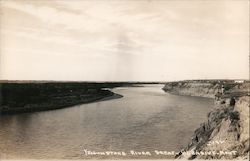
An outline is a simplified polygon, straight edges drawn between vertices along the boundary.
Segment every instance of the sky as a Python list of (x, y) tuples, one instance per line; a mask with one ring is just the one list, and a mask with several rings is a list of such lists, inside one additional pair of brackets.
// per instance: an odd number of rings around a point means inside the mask
[(14, 0), (0, 0), (0, 79), (5, 80), (64, 80), (87, 81), (165, 81), (195, 79), (249, 79), (249, 0), (243, 0), (115, 0)]

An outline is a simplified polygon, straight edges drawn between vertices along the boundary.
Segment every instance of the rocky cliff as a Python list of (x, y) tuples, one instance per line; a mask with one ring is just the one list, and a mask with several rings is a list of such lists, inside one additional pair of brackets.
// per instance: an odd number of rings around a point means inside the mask
[(183, 95), (196, 96), (213, 98), (220, 88), (220, 85), (215, 83), (209, 82), (194, 82), (186, 81), (182, 81), (180, 82), (171, 82), (166, 84), (163, 89), (165, 91), (174, 94)]
[(248, 159), (249, 153), (249, 96), (244, 96), (242, 97), (236, 98), (235, 104), (231, 102), (235, 102), (230, 98), (226, 98), (222, 100), (215, 102), (215, 107), (208, 115), (208, 120), (204, 123), (197, 129), (195, 131), (190, 144), (180, 153), (179, 158), (194, 159), (194, 158), (203, 159)]
[(187, 81), (183, 81), (173, 82), (166, 83), (163, 89), (166, 92), (179, 95), (197, 96), (202, 97), (215, 98), (215, 96), (219, 93), (225, 92), (223, 97), (231, 97), (227, 95), (231, 95), (242, 96), (247, 95), (249, 87), (249, 83), (234, 83), (233, 81), (227, 80), (191, 80)]
[(208, 115), (207, 121), (201, 124), (199, 128), (195, 130), (189, 145), (184, 149), (176, 156), (177, 158), (190, 159), (198, 158), (199, 159), (249, 159), (249, 103), (250, 99), (249, 94), (249, 83), (239, 84), (235, 84), (231, 82), (226, 84), (224, 81), (226, 89), (225, 93), (221, 94), (219, 97), (215, 97), (216, 93), (221, 91), (221, 83), (209, 82), (194, 81), (192, 82), (175, 82), (167, 83), (164, 88), (165, 91), (175, 94), (195, 96), (210, 97), (208, 98), (214, 97), (215, 99), (214, 107)]

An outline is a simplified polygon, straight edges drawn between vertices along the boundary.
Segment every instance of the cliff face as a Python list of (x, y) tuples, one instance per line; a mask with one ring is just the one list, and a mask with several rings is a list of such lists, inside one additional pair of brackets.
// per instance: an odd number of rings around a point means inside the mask
[[(248, 159), (249, 153), (249, 96), (244, 96), (242, 97), (236, 98), (236, 102), (235, 105), (231, 104), (232, 100), (228, 98), (215, 102), (215, 107), (208, 115), (208, 120), (204, 123), (202, 123), (200, 127), (195, 130), (191, 143), (181, 152), (180, 158), (187, 158), (210, 159)], [(193, 153), (197, 151), (199, 153)]]
[[(214, 80), (210, 81), (204, 81), (198, 80), (200, 81), (186, 81), (172, 82), (166, 83), (163, 89), (166, 92), (179, 95), (196, 96), (202, 97), (213, 98), (219, 93), (225, 92), (221, 95), (219, 96), (224, 98), (231, 97), (238, 97), (247, 95), (249, 93), (250, 83), (235, 83), (231, 81), (218, 81)], [(223, 91), (222, 89), (223, 86)]]
[(220, 88), (220, 86), (221, 85), (212, 83), (204, 82), (169, 82), (171, 83), (167, 83), (164, 87), (163, 90), (170, 93), (174, 94), (183, 95), (196, 96), (213, 98)]
[(214, 108), (212, 110), (208, 115), (208, 118), (206, 122), (202, 123), (198, 129), (196, 129), (189, 145), (178, 154), (177, 158), (193, 159), (195, 158), (202, 159), (249, 159), (249, 106), (250, 98), (248, 92), (249, 88), (249, 84), (225, 84), (226, 88), (225, 94), (220, 95), (220, 97), (215, 97), (218, 91), (221, 91), (221, 84), (212, 82), (197, 82), (175, 82), (167, 83), (164, 88), (165, 91), (175, 94), (194, 96), (199, 96), (204, 97), (215, 98)]

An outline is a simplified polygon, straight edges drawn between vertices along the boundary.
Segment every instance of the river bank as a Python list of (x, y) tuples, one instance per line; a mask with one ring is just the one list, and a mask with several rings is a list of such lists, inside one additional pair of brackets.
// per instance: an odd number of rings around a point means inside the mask
[[(249, 83), (235, 83), (231, 81), (215, 81), (187, 81), (173, 82), (167, 83), (163, 89), (165, 91), (174, 94), (214, 98), (214, 107), (211, 112), (208, 113), (208, 117), (207, 121), (201, 124), (199, 128), (196, 129), (189, 144), (175, 157), (185, 159), (195, 159), (193, 158), (202, 159), (249, 159)], [(220, 93), (223, 84), (224, 89), (223, 93)]]
[(111, 88), (124, 85), (125, 84), (113, 83), (72, 83), (50, 82), (38, 82), (20, 83), (13, 82), (9, 83), (0, 83), (0, 89), (1, 95), (0, 100), (0, 114), (10, 114), (21, 113), (50, 110), (58, 109), (80, 104), (84, 103), (88, 103), (98, 101), (102, 101), (111, 99), (120, 98), (121, 96), (115, 94), (106, 88)]

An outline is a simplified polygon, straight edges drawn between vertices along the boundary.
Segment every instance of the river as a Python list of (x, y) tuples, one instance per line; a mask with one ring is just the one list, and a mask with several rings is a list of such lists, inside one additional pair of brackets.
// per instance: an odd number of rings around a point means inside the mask
[[(123, 87), (112, 89), (113, 92), (123, 95), (122, 98), (96, 102), (87, 104), (77, 105), (72, 107), (57, 110), (29, 113), (5, 116), (0, 116), (0, 159), (77, 159), (110, 158), (142, 158), (145, 156), (138, 156), (130, 155), (130, 149), (138, 152), (145, 151), (149, 151), (152, 155), (149, 157), (154, 158), (160, 157), (154, 153), (155, 150), (168, 151), (178, 151), (186, 146), (190, 140), (194, 131), (200, 124), (206, 120), (207, 114), (211, 109), (213, 105), (213, 99), (185, 96), (179, 96), (166, 93), (161, 89), (164, 85), (147, 85), (144, 87)], [(108, 151), (125, 152), (127, 156), (105, 155), (85, 155), (84, 149), (91, 151), (101, 152)]]

